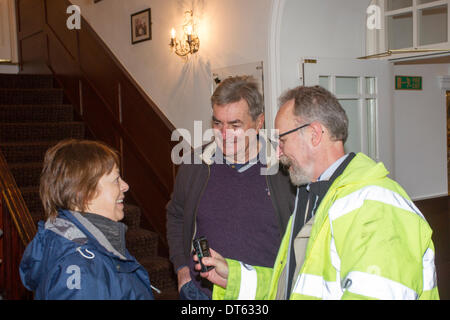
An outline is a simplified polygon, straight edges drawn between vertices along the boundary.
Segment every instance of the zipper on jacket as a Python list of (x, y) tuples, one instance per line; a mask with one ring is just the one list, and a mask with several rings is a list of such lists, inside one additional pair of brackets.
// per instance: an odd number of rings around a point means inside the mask
[(208, 169), (208, 174), (207, 178), (203, 187), (198, 201), (195, 209), (194, 216), (194, 231), (191, 240), (191, 248), (190, 252), (192, 253), (194, 249), (193, 247), (193, 243), (197, 230), (197, 224), (196, 220), (198, 211), (198, 207), (203, 195), (207, 185), (209, 181), (210, 175), (210, 165), (207, 165)]

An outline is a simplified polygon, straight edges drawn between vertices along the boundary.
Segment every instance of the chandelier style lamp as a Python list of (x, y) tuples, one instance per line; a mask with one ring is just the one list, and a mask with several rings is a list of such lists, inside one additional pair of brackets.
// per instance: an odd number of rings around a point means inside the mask
[(181, 57), (188, 58), (192, 54), (198, 52), (200, 44), (200, 41), (196, 33), (196, 26), (194, 22), (192, 9), (185, 12), (183, 27), (182, 26), (183, 34), (180, 39), (177, 40), (175, 27), (171, 29), (171, 40), (169, 45), (174, 53)]

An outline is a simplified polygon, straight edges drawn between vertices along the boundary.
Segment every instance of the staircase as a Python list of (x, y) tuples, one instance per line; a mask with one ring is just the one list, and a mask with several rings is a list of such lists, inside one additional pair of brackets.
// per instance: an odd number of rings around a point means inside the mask
[[(0, 151), (3, 153), (35, 223), (45, 218), (39, 195), (39, 182), (43, 158), (46, 150), (62, 139), (71, 138), (85, 139), (85, 127), (82, 121), (74, 121), (74, 112), (71, 105), (64, 103), (64, 94), (62, 89), (55, 88), (53, 76), (49, 75), (12, 75), (0, 74)], [(162, 294), (154, 293), (156, 299), (177, 299), (178, 295), (175, 280), (170, 261), (166, 258), (158, 256), (158, 234), (140, 227), (141, 212), (139, 207), (132, 205), (125, 205), (125, 217), (123, 221), (128, 227), (126, 238), (128, 250), (148, 271), (152, 284), (161, 290)]]

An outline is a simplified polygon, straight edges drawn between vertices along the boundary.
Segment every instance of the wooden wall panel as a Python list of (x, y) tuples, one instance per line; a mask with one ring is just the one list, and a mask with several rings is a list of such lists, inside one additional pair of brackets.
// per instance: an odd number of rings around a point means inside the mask
[(80, 110), (79, 80), (81, 76), (81, 73), (79, 69), (78, 64), (55, 36), (51, 30), (48, 34), (49, 60), (51, 68), (63, 88), (66, 88), (66, 93), (76, 110)]
[(80, 58), (79, 56), (81, 70), (93, 86), (100, 92), (107, 103), (116, 120), (119, 120), (118, 93), (118, 79), (121, 79), (122, 75), (115, 63), (107, 54), (102, 46), (94, 36), (92, 33), (91, 29), (86, 23), (82, 23), (81, 31), (79, 29), (79, 44)]
[[(83, 117), (88, 126), (95, 134), (97, 139), (103, 141), (120, 152), (120, 137), (111, 113), (104, 111), (108, 108), (105, 104), (86, 80), (81, 80), (83, 113)], [(104, 125), (99, 126), (98, 123), (103, 123)]]
[(46, 0), (46, 5), (47, 23), (49, 27), (56, 35), (62, 43), (69, 53), (75, 60), (78, 58), (77, 30), (68, 30), (66, 23), (67, 19), (69, 16), (66, 12), (67, 8), (67, 4), (65, 1), (57, 0)]
[(4, 288), (6, 287), (6, 280), (8, 276), (6, 273), (6, 266), (4, 262), (5, 260), (5, 237), (4, 233), (5, 227), (3, 220), (4, 222), (4, 204), (2, 196), (0, 194), (0, 230), (2, 230), (3, 234), (0, 238), (0, 295), (3, 300), (4, 298), (6, 293)]
[(35, 33), (43, 30), (45, 23), (45, 7), (44, 0), (17, 0), (16, 5), (19, 14), (18, 21), (18, 26), (19, 38), (24, 38), (29, 36)]
[(21, 73), (51, 74), (51, 72), (47, 65), (48, 56), (47, 47), (47, 35), (43, 32), (39, 32), (29, 37), (19, 40), (21, 51), (20, 55), (21, 67)]
[(169, 190), (172, 173), (171, 163), (171, 150), (170, 141), (171, 133), (163, 123), (154, 120), (159, 118), (148, 104), (131, 85), (125, 83), (122, 87), (122, 109), (123, 125), (135, 143), (140, 146), (142, 152), (147, 159), (152, 159), (151, 163), (155, 171), (160, 178), (161, 183)]
[(166, 212), (165, 208), (170, 195), (160, 190), (159, 182), (153, 178), (153, 172), (137, 155), (130, 146), (130, 145), (125, 138), (123, 145), (123, 162), (124, 170), (123, 175), (125, 180), (130, 186), (130, 191), (143, 210), (143, 217), (152, 227), (156, 231), (162, 236), (162, 240), (165, 241), (166, 227)]

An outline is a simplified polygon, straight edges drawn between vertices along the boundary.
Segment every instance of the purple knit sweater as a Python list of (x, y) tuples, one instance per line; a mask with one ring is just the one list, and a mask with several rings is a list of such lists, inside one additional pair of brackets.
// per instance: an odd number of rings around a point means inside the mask
[[(261, 164), (257, 163), (241, 173), (225, 164), (213, 164), (210, 168), (210, 177), (198, 207), (197, 216), (197, 231), (196, 236), (206, 236), (211, 247), (225, 257), (241, 261), (251, 265), (273, 267), (281, 240), (276, 215), (270, 197), (266, 177), (260, 174)], [(193, 263), (190, 264), (191, 274), (195, 284), (211, 297), (211, 285), (205, 285), (205, 280), (200, 281), (198, 272), (193, 269)]]

